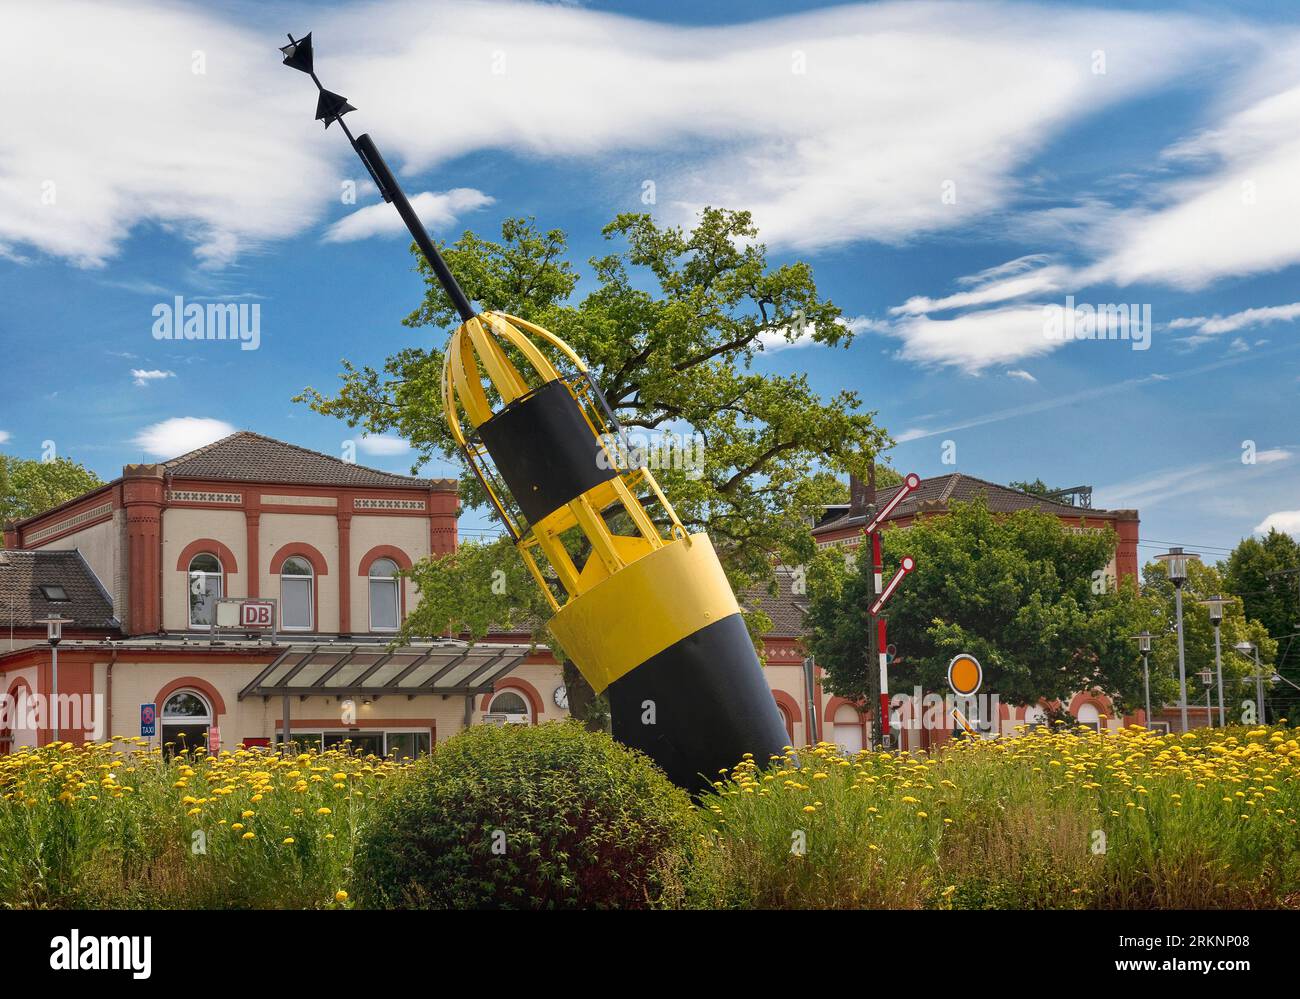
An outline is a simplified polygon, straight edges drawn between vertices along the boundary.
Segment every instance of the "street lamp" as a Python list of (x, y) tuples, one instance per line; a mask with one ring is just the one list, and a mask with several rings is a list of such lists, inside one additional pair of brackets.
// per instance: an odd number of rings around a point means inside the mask
[(1199, 555), (1184, 552), (1181, 547), (1171, 547), (1168, 553), (1156, 556), (1157, 559), (1165, 563), (1168, 576), (1175, 588), (1176, 617), (1180, 690), (1180, 707), (1182, 732), (1188, 731), (1187, 697), (1182, 600), (1182, 589), (1187, 579), (1187, 568), (1189, 560), (1199, 560)]
[(1224, 608), (1233, 602), (1236, 598), (1225, 598), (1217, 595), (1198, 602), (1208, 608), (1210, 619), (1214, 630), (1215, 642), (1215, 659), (1219, 704), (1219, 721), (1220, 727), (1226, 727), (1226, 719), (1223, 686), (1220, 634), (1220, 630), (1224, 615)]
[(1144, 630), (1143, 632), (1129, 638), (1138, 641), (1140, 650), (1143, 655), (1145, 699), (1145, 714), (1146, 728), (1151, 729), (1151, 707), (1149, 673), (1149, 657), (1152, 646), (1152, 634)]
[(53, 737), (54, 742), (60, 741), (58, 686), (58, 646), (61, 640), (62, 625), (71, 621), (56, 615), (36, 622), (47, 626), (47, 640), (51, 648), (52, 662), (52, 669), (50, 707)]
[(1235, 650), (1244, 656), (1250, 658), (1252, 654), (1256, 668), (1255, 673), (1257, 703), (1260, 714), (1260, 724), (1265, 724), (1266, 716), (1263, 691), (1263, 677), (1262, 666), (1259, 656), (1259, 647), (1254, 643), (1243, 640), (1234, 646)]

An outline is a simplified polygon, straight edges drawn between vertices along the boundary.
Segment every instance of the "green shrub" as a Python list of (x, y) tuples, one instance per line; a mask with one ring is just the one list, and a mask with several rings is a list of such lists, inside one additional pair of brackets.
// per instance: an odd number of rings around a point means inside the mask
[(645, 757), (570, 721), (538, 726), (477, 726), (446, 741), (431, 757), (410, 767), (383, 795), (357, 849), (353, 882), (359, 905), (375, 908), (629, 908), (655, 905), (697, 822), (689, 799)]

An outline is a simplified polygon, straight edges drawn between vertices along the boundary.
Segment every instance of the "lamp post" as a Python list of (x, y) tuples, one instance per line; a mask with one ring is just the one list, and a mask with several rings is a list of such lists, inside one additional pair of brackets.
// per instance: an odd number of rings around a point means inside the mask
[(62, 624), (71, 622), (57, 615), (49, 618), (41, 619), (37, 622), (47, 626), (47, 640), (51, 648), (52, 666), (50, 706), (50, 713), (52, 725), (53, 741), (60, 741), (58, 688), (58, 646), (61, 640)]
[(1149, 672), (1149, 657), (1152, 646), (1152, 634), (1145, 630), (1131, 638), (1139, 642), (1139, 649), (1143, 655), (1145, 702), (1145, 725), (1146, 729), (1151, 729), (1151, 706)]
[(1188, 731), (1187, 695), (1182, 600), (1182, 589), (1187, 579), (1187, 565), (1189, 560), (1199, 560), (1199, 555), (1184, 552), (1181, 547), (1172, 547), (1168, 553), (1155, 557), (1166, 564), (1168, 576), (1175, 588), (1175, 601), (1180, 689), (1180, 708), (1182, 732)]
[(1226, 727), (1226, 720), (1223, 684), (1220, 630), (1224, 615), (1224, 608), (1236, 598), (1225, 598), (1217, 595), (1200, 601), (1200, 604), (1208, 608), (1210, 619), (1214, 630), (1215, 644), (1215, 660), (1219, 705), (1219, 727)]
[(1266, 715), (1263, 690), (1263, 675), (1258, 646), (1251, 642), (1243, 640), (1234, 646), (1235, 650), (1249, 658), (1253, 653), (1253, 660), (1255, 664), (1256, 700), (1260, 715), (1259, 722), (1263, 725), (1266, 721)]

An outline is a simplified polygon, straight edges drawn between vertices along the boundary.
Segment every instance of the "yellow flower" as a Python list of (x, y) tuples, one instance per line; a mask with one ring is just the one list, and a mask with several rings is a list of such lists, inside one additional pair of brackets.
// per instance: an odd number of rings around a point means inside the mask
[(282, 845), (291, 845), (295, 843), (294, 837), (287, 837), (282, 840)]
[(343, 890), (340, 890), (335, 893), (335, 901), (341, 903), (347, 901), (349, 896), (347, 892)]
[(323, 816), (331, 814), (332, 810), (327, 807), (321, 807), (316, 810), (316, 814)]
[(241, 838), (244, 840), (250, 840), (255, 838), (255, 833), (250, 831), (243, 834)]
[(804, 806), (802, 810), (806, 813), (811, 813), (816, 811), (816, 807), (812, 805)]

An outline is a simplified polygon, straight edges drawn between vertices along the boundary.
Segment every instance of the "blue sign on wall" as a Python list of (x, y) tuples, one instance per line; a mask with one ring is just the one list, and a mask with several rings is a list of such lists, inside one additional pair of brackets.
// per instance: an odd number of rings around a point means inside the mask
[(141, 704), (140, 713), (140, 736), (146, 738), (151, 738), (155, 736), (156, 730), (156, 705), (152, 703)]

